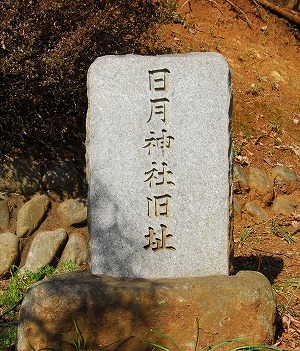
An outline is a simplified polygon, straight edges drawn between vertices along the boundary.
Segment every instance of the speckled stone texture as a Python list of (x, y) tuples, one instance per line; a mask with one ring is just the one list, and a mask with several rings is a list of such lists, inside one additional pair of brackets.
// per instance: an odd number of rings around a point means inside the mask
[[(75, 349), (70, 340), (77, 340), (73, 319), (75, 320), (83, 336), (87, 341), (86, 350), (99, 350), (105, 345), (130, 336), (135, 336), (117, 350), (139, 351), (152, 350), (153, 346), (147, 346), (139, 341), (145, 340), (150, 329), (156, 329), (174, 340), (182, 350), (194, 350), (196, 338), (196, 329), (195, 318), (198, 317), (200, 326), (199, 349), (212, 342), (244, 338), (237, 344), (271, 344), (274, 340), (276, 306), (270, 282), (261, 273), (245, 271), (233, 276), (217, 276), (194, 278), (154, 279), (121, 279), (97, 276), (82, 272), (62, 274), (40, 282), (31, 287), (28, 291), (21, 306), (18, 327), (17, 351), (41, 350), (45, 348), (70, 351)], [(148, 337), (152, 340), (174, 349), (174, 345), (151, 333)], [(238, 345), (230, 343), (221, 350), (226, 350)], [(114, 344), (109, 350), (114, 350), (118, 344)]]
[(87, 155), (89, 192), (90, 264), (92, 273), (120, 277), (142, 277), (146, 278), (206, 276), (216, 274), (228, 274), (230, 265), (232, 196), (231, 157), (231, 92), (229, 68), (224, 58), (217, 53), (193, 53), (184, 55), (142, 56), (133, 55), (100, 57), (91, 66), (88, 75), (88, 94), (89, 102), (87, 128)]

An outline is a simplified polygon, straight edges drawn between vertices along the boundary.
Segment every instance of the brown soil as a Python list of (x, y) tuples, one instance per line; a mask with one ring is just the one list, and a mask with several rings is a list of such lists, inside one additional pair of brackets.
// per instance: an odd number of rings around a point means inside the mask
[[(243, 166), (246, 172), (249, 166), (255, 166), (268, 174), (275, 165), (284, 165), (300, 175), (300, 46), (295, 29), (285, 20), (267, 11), (255, 1), (243, 0), (179, 0), (175, 23), (160, 27), (159, 36), (175, 53), (185, 53), (193, 51), (212, 51), (221, 53), (227, 60), (231, 70), (234, 98), (233, 121), (233, 143), (236, 156), (235, 161)], [(239, 216), (235, 216), (234, 232), (235, 248), (235, 270), (258, 270), (267, 276), (273, 285), (278, 302), (278, 309), (282, 319), (278, 318), (278, 335), (276, 345), (289, 349), (300, 349), (300, 232), (300, 214), (293, 217), (272, 217), (269, 221), (261, 222), (244, 212)], [(287, 230), (295, 241), (289, 244), (282, 235), (275, 235), (274, 225)], [(299, 189), (290, 197), (298, 204), (300, 195)], [(293, 4), (285, 2), (286, 8), (291, 8)], [(245, 194), (244, 202), (249, 196)]]
[[(268, 174), (275, 165), (284, 165), (300, 176), (300, 45), (295, 36), (295, 31), (287, 21), (269, 12), (254, 1), (244, 0), (179, 0), (175, 23), (162, 26), (159, 30), (159, 39), (163, 41), (166, 47), (171, 47), (174, 53), (201, 52), (213, 51), (221, 53), (227, 60), (231, 70), (234, 98), (233, 121), (233, 143), (236, 156), (235, 162), (241, 164), (246, 171), (249, 166), (255, 166)], [(272, 284), (278, 301), (278, 333), (276, 345), (286, 349), (300, 349), (300, 229), (300, 213), (293, 217), (273, 217), (264, 222), (259, 221), (243, 211), (241, 216), (235, 216), (234, 223), (235, 258), (234, 264), (236, 272), (240, 270), (257, 270), (267, 276)], [(39, 229), (50, 230), (61, 225), (55, 215), (58, 202), (53, 201), (50, 215)], [(12, 213), (11, 230), (15, 230), (17, 212), (26, 199), (22, 197), (10, 199)], [(283, 236), (275, 236), (274, 231), (274, 224), (289, 231), (293, 236), (294, 242), (289, 244)], [(21, 262), (23, 262), (33, 237), (23, 242), (24, 249)], [(300, 189), (289, 197), (296, 202), (300, 201)], [(87, 228), (77, 228), (83, 235), (87, 236)], [(244, 199), (245, 203), (249, 195), (245, 194)], [(291, 8), (291, 3), (285, 4)], [(298, 280), (286, 281), (293, 278)]]

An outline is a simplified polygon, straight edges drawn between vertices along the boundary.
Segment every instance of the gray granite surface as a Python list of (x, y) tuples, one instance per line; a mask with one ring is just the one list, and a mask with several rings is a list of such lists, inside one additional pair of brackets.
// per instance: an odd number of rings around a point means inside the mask
[(119, 277), (142, 277), (147, 278), (204, 276), (218, 274), (228, 274), (230, 250), (232, 201), (231, 156), (231, 92), (229, 68), (224, 58), (217, 53), (193, 53), (184, 55), (143, 56), (133, 55), (100, 57), (91, 66), (88, 73), (87, 157), (89, 190), (89, 241), (91, 273)]

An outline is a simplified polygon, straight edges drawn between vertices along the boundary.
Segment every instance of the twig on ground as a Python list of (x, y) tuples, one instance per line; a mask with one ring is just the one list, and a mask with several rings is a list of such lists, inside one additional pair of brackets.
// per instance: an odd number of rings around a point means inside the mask
[(236, 5), (229, 0), (224, 0), (228, 3), (236, 10), (245, 17), (245, 19), (248, 25), (252, 30), (253, 28), (252, 24), (251, 22), (244, 11)]
[(208, 0), (213, 3), (214, 3), (219, 11), (223, 14), (223, 12), (220, 8), (220, 6), (217, 2), (213, 0)]
[(0, 318), (1, 318), (13, 310), (22, 303), (23, 299), (23, 298), (21, 299), (17, 302), (2, 313), (0, 314)]
[(197, 31), (202, 32), (204, 32), (204, 30), (199, 29), (199, 25), (198, 27), (197, 23), (195, 23), (194, 26), (195, 27)]
[(192, 11), (192, 6), (191, 8), (190, 0), (186, 0), (182, 6), (181, 5), (182, 9), (188, 2), (189, 8), (189, 10)]
[(268, 157), (266, 157), (262, 160), (265, 162), (269, 165), (269, 166), (274, 167), (274, 164), (272, 164)]
[(263, 134), (259, 136), (258, 136), (255, 141), (254, 144), (255, 145), (257, 145), (259, 141), (263, 138), (269, 136), (267, 134)]
[(295, 153), (295, 155), (299, 157), (300, 155), (300, 147), (294, 146), (275, 146), (276, 150), (277, 149), (285, 151), (283, 150), (289, 150)]
[(292, 148), (287, 146), (274, 146), (274, 148), (281, 150), (292, 150)]
[[(189, 39), (189, 40), (192, 39), (198, 41), (198, 39), (196, 38), (190, 37), (179, 32), (172, 30), (171, 31), (172, 33), (180, 35), (182, 38)], [(177, 40), (179, 40), (178, 37)]]
[(189, 3), (190, 0), (186, 0), (181, 7), (183, 8), (187, 3)]

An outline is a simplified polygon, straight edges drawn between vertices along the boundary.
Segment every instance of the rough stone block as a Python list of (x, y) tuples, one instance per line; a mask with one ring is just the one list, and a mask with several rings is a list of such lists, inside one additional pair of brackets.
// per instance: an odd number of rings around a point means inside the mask
[(19, 240), (17, 236), (12, 233), (7, 232), (9, 233), (1, 233), (0, 236), (0, 253), (1, 251), (0, 260), (0, 276), (8, 272), (12, 265), (15, 264), (19, 256)]
[(18, 237), (23, 237), (32, 233), (37, 229), (43, 220), (47, 211), (48, 211), (51, 202), (47, 195), (43, 194), (37, 194), (30, 200), (23, 205), (20, 210), (17, 217), (17, 228), (16, 233)]
[(10, 214), (8, 202), (7, 200), (1, 197), (0, 198), (0, 229), (4, 230), (8, 228), (10, 218)]
[(51, 263), (57, 254), (65, 244), (68, 238), (66, 231), (62, 228), (51, 231), (44, 231), (37, 233), (32, 242), (24, 265), (21, 269), (21, 271), (36, 271), (41, 268), (45, 267), (46, 265)]
[(61, 203), (58, 207), (57, 211), (60, 218), (62, 222), (63, 223), (68, 226), (73, 226), (83, 225), (87, 220), (87, 211), (86, 200), (82, 198), (78, 198), (76, 199), (69, 199)]
[(246, 211), (251, 215), (255, 217), (257, 217), (265, 221), (268, 220), (269, 216), (268, 215), (255, 201), (253, 201), (246, 203), (245, 206)]
[(238, 194), (240, 194), (245, 193), (249, 191), (249, 187), (247, 177), (244, 170), (243, 169), (240, 165), (234, 165), (233, 177), (234, 185), (234, 192)]
[(58, 266), (58, 268), (63, 267), (63, 263), (66, 262), (72, 261), (73, 264), (78, 267), (85, 263), (86, 261), (87, 248), (86, 239), (79, 233), (74, 232), (74, 233), (69, 234), (69, 238), (67, 243), (61, 256)]
[(217, 53), (192, 53), (184, 55), (142, 56), (133, 55), (100, 57), (91, 65), (88, 76), (88, 92), (89, 102), (87, 132), (87, 151), (89, 194), (89, 213), (91, 268), (92, 273), (120, 277), (139, 277), (150, 278), (202, 276), (216, 274), (228, 274), (230, 253), (232, 202), (231, 127), (231, 93), (229, 68), (224, 58)]
[[(234, 276), (216, 276), (196, 278), (181, 278), (148, 280), (144, 279), (120, 279), (96, 276), (83, 272), (75, 272), (56, 276), (38, 283), (29, 289), (21, 306), (18, 331), (17, 351), (32, 351), (32, 347), (36, 350), (47, 348), (69, 350), (73, 349), (69, 342), (76, 339), (76, 335), (73, 320), (75, 320), (87, 342), (87, 349), (92, 350), (130, 336), (135, 336), (117, 350), (140, 351), (149, 350), (153, 348), (140, 343), (147, 335), (151, 328), (158, 330), (172, 338), (182, 350), (193, 350), (196, 335), (195, 318), (199, 317), (200, 329), (199, 347), (214, 342), (243, 338), (246, 344), (255, 343), (269, 344), (273, 342), (276, 305), (270, 284), (264, 276), (256, 272), (241, 272)], [(154, 340), (161, 343), (166, 341), (154, 336)]]
[(296, 214), (297, 211), (299, 213), (300, 207), (298, 211), (297, 210), (297, 205), (290, 200), (287, 196), (281, 195), (274, 200), (273, 207), (275, 214), (291, 215)]
[(288, 194), (292, 194), (298, 188), (299, 184), (298, 178), (295, 173), (294, 173), (289, 169), (285, 167), (281, 166), (276, 166), (276, 167), (272, 169), (272, 173), (274, 184), (276, 188), (279, 193)]
[(260, 170), (254, 167), (250, 167), (249, 170), (249, 176), (250, 194), (251, 200), (258, 199), (262, 205), (267, 205), (271, 203), (274, 198), (274, 193), (273, 184), (267, 175), (265, 174)]

